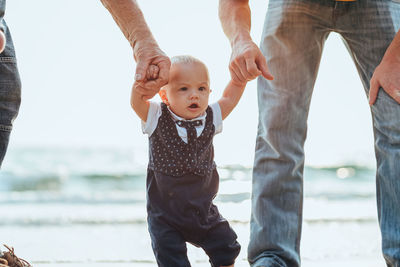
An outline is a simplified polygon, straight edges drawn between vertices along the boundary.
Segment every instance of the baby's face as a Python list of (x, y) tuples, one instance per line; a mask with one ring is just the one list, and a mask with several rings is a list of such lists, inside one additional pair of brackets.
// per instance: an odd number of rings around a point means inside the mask
[(175, 63), (171, 66), (169, 78), (169, 83), (160, 92), (161, 97), (163, 100), (175, 114), (187, 120), (195, 118), (204, 113), (208, 106), (209, 95), (210, 93), (208, 72), (205, 66), (199, 62), (193, 62), (189, 63)]

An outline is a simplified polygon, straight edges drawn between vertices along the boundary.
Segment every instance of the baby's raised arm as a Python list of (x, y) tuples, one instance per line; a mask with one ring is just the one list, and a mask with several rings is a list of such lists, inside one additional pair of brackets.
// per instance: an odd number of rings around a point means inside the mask
[(232, 80), (231, 80), (226, 87), (221, 98), (218, 102), (219, 105), (221, 110), (222, 117), (223, 121), (231, 112), (237, 104), (239, 101), (244, 91), (245, 87), (247, 83), (242, 83)]
[[(148, 100), (152, 98), (155, 94), (150, 92), (144, 87), (142, 82), (136, 82), (132, 85), (131, 100), (131, 105), (134, 110), (141, 120), (142, 119), (146, 123), (149, 107), (149, 102)], [(151, 83), (152, 81), (157, 79), (159, 74), (159, 70), (158, 66), (154, 65), (150, 65), (147, 70), (146, 77), (147, 83)]]

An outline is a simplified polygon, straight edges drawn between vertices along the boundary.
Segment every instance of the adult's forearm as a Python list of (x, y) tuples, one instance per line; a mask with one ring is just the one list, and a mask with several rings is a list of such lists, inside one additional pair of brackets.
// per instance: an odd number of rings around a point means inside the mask
[(251, 23), (251, 13), (249, 5), (249, 0), (219, 0), (219, 15), (223, 29), (230, 42), (232, 48), (232, 52), (229, 65), (229, 69), (232, 79), (237, 83), (243, 83), (251, 80), (260, 75), (269, 80), (273, 80), (273, 76), (269, 73), (266, 61), (259, 48), (253, 41), (250, 35)]
[(141, 43), (152, 44), (157, 45), (157, 44), (152, 34), (136, 1), (137, 0), (100, 0), (103, 4), (109, 11), (125, 36), (131, 45), (133, 49), (137, 48)]
[(219, 0), (219, 15), (223, 30), (225, 34), (228, 38), (232, 46), (238, 41), (251, 39), (250, 35), (251, 23), (251, 13), (249, 5), (248, 0)]

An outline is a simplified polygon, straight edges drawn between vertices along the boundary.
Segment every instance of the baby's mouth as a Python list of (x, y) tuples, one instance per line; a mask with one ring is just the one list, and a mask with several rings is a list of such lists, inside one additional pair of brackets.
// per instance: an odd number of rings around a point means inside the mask
[(189, 108), (198, 108), (199, 107), (198, 104), (193, 103), (193, 104), (190, 105)]

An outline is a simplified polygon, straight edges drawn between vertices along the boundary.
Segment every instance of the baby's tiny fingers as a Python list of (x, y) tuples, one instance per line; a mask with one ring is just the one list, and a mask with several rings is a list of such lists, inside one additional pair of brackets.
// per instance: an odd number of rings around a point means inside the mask
[(158, 66), (156, 65), (151, 65), (152, 70), (153, 74), (153, 79), (157, 79), (159, 75), (159, 71), (160, 71)]
[(147, 77), (146, 75), (147, 80), (154, 80), (158, 78), (159, 68), (157, 65), (150, 65), (147, 70)]

